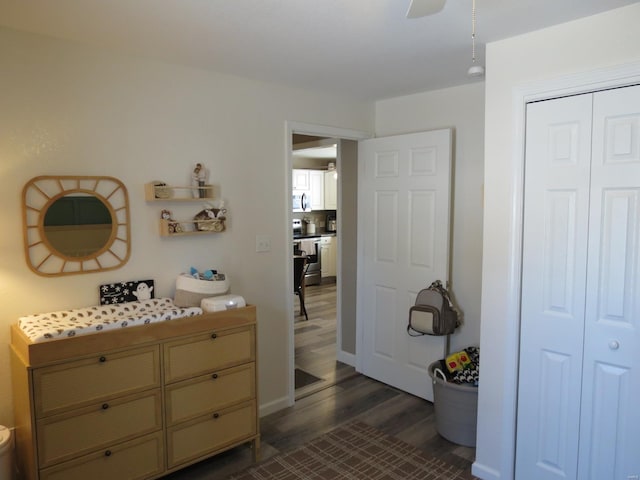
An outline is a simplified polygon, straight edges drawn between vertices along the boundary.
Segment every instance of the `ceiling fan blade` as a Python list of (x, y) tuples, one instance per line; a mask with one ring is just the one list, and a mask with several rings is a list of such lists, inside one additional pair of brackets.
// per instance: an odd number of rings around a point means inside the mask
[(411, 3), (407, 12), (406, 17), (409, 18), (417, 18), (425, 16), (431, 15), (438, 12), (443, 9), (446, 0), (411, 0)]

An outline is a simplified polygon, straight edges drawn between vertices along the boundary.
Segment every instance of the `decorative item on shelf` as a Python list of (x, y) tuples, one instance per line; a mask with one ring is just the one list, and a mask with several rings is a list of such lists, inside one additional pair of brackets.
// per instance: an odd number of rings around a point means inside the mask
[(193, 198), (207, 198), (207, 189), (202, 188), (206, 186), (208, 177), (208, 171), (201, 163), (197, 163), (193, 171), (192, 176), (192, 185), (199, 188), (193, 190)]
[(170, 211), (164, 208), (161, 212), (161, 218), (167, 221), (167, 226), (169, 234), (178, 233), (183, 233), (183, 228), (179, 223), (172, 219), (172, 215)]
[(194, 216), (196, 231), (208, 231), (221, 232), (225, 230), (225, 226), (224, 221), (226, 217), (224, 215), (227, 209), (206, 208)]
[(196, 231), (205, 231), (220, 232), (224, 231), (226, 227), (225, 224), (227, 210), (224, 206), (224, 201), (219, 201), (217, 207), (212, 205), (208, 205), (194, 216), (194, 224)]
[(158, 199), (170, 199), (173, 195), (173, 189), (164, 182), (160, 181), (154, 181), (152, 182), (154, 189), (154, 197)]

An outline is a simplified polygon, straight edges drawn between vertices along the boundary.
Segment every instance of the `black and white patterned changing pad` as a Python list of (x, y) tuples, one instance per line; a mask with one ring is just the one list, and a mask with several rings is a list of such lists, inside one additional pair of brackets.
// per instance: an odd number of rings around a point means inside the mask
[(196, 307), (181, 308), (176, 306), (171, 298), (159, 298), (119, 304), (97, 306), (25, 316), (19, 319), (19, 326), (32, 342), (39, 342), (100, 332), (120, 328), (135, 326), (176, 319), (201, 314), (203, 309)]

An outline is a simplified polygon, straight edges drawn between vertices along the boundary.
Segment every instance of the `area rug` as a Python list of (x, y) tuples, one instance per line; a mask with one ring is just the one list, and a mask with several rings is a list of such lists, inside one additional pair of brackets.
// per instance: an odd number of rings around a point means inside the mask
[(339, 479), (386, 480), (465, 480), (473, 478), (470, 474), (459, 467), (451, 465), (408, 444), (361, 422), (353, 422), (325, 434), (305, 445), (288, 452), (284, 452), (242, 472), (229, 477), (229, 480), (335, 480)]
[(323, 380), (322, 379), (303, 370), (296, 368), (294, 374), (295, 372), (295, 389), (301, 388), (318, 382)]

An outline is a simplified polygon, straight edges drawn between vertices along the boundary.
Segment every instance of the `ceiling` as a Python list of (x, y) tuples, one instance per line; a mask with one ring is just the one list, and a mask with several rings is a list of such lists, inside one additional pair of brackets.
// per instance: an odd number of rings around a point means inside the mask
[(296, 149), (293, 150), (292, 155), (294, 157), (308, 158), (323, 159), (336, 159), (337, 155), (337, 144), (330, 145), (332, 146), (315, 147)]
[[(66, 39), (168, 62), (307, 89), (319, 90), (363, 100), (375, 100), (478, 81), (467, 77), (466, 73), (471, 63), (471, 0), (448, 0), (443, 10), (432, 16), (408, 20), (405, 16), (410, 0), (0, 0), (0, 26)], [(634, 3), (639, 0), (477, 0), (477, 59), (483, 63), (486, 43)]]

